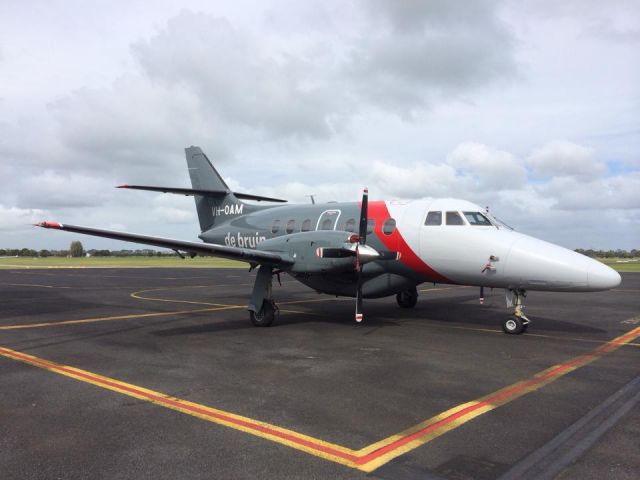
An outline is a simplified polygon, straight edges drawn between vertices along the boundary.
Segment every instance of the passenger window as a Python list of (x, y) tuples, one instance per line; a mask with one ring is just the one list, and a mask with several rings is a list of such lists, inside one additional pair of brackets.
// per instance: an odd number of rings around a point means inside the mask
[(301, 230), (302, 232), (306, 232), (311, 230), (311, 220), (309, 219), (305, 219), (302, 224)]
[(428, 213), (425, 223), (425, 225), (430, 226), (440, 226), (442, 223), (442, 212), (438, 211), (433, 211)]
[(466, 218), (470, 225), (481, 226), (492, 226), (491, 222), (480, 212), (463, 212)]
[(382, 230), (385, 235), (391, 235), (395, 229), (396, 225), (396, 223), (395, 219), (391, 218), (384, 222), (383, 227), (382, 225)]
[(458, 212), (446, 212), (446, 224), (449, 225), (464, 225), (464, 222), (462, 218)]
[(354, 218), (349, 218), (351, 219), (348, 219), (345, 225), (345, 231), (349, 232), (353, 232), (355, 231), (355, 227), (356, 221)]
[(320, 230), (332, 230), (333, 224), (333, 223), (332, 219), (328, 218), (324, 220), (323, 221), (321, 225)]
[(291, 234), (294, 231), (295, 227), (295, 220), (293, 219), (291, 220), (289, 220), (286, 226), (286, 232), (287, 234)]
[(280, 226), (280, 220), (274, 220), (274, 221), (271, 228), (272, 234), (277, 234), (279, 230)]
[(370, 234), (374, 232), (375, 227), (376, 223), (375, 219), (368, 219), (367, 224), (367, 234)]

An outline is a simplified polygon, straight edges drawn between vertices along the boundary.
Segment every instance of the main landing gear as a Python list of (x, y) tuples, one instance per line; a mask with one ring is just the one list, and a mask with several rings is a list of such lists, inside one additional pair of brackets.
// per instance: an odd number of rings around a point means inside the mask
[(273, 268), (267, 265), (259, 266), (250, 302), (248, 307), (250, 320), (254, 326), (263, 327), (267, 327), (271, 325), (278, 315), (279, 310), (272, 296), (272, 284)]
[(508, 334), (520, 334), (526, 332), (528, 326), (530, 321), (523, 312), (524, 305), (523, 300), (526, 296), (526, 291), (522, 289), (510, 289), (505, 291), (507, 307), (514, 307), (513, 315), (504, 321), (502, 325), (503, 331)]
[(249, 310), (250, 320), (254, 326), (267, 327), (271, 325), (275, 319), (278, 314), (279, 310), (275, 302), (272, 299), (268, 300), (264, 300), (262, 304), (261, 309), (257, 312)]
[(413, 288), (399, 292), (396, 296), (397, 304), (402, 308), (408, 308), (406, 309), (414, 308), (417, 303), (418, 295), (417, 288), (413, 286)]

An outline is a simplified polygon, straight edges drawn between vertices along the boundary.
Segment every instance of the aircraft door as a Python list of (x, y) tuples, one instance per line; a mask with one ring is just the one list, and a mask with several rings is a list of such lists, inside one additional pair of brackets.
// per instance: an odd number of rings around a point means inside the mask
[[(509, 246), (512, 241), (511, 235), (506, 235), (494, 226), (474, 226), (463, 220), (463, 212), (453, 208), (447, 208), (446, 204), (430, 209), (423, 222), (421, 229), (420, 242), (421, 256), (425, 262), (438, 272), (452, 280), (461, 283), (485, 285), (489, 286), (496, 283), (503, 276), (503, 266)], [(482, 269), (490, 262), (491, 256), (496, 260), (491, 263), (491, 269), (487, 270)]]
[(322, 213), (319, 218), (316, 226), (316, 230), (335, 230), (338, 220), (341, 214), (341, 210), (334, 209), (332, 210), (327, 210)]

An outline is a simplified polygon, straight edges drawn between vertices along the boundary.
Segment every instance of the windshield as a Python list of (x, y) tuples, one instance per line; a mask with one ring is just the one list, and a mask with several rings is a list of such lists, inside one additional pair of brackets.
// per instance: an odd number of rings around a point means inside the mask
[(492, 224), (486, 216), (480, 212), (463, 212), (465, 217), (470, 225), (477, 226), (491, 226)]
[(487, 211), (483, 214), (485, 215), (491, 220), (492, 224), (498, 227), (498, 228), (503, 227), (504, 227), (510, 230), (515, 230), (515, 229), (501, 220), (491, 213)]

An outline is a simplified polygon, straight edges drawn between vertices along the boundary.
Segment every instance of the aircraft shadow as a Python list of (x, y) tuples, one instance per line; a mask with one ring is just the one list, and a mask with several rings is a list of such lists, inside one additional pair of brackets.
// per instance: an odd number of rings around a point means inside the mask
[[(502, 322), (510, 313), (501, 302), (482, 306), (477, 304), (477, 295), (466, 295), (453, 298), (422, 299), (414, 309), (403, 309), (390, 303), (381, 304), (374, 301), (365, 301), (365, 321), (361, 324), (354, 324), (351, 304), (344, 302), (323, 305), (322, 309), (310, 310), (313, 315), (305, 313), (298, 314), (292, 313), (281, 314), (270, 328), (282, 328), (299, 324), (329, 323), (341, 326), (363, 328), (399, 327), (406, 321), (429, 322), (475, 328), (500, 329)], [(153, 331), (153, 335), (168, 336), (198, 334), (254, 329), (247, 318), (240, 320), (225, 320)], [(532, 320), (532, 327), (539, 332), (559, 332), (582, 334), (606, 333), (607, 330), (543, 316), (534, 316)]]

